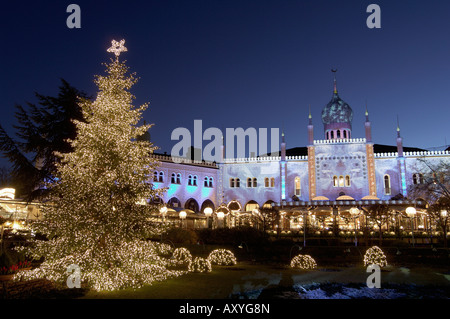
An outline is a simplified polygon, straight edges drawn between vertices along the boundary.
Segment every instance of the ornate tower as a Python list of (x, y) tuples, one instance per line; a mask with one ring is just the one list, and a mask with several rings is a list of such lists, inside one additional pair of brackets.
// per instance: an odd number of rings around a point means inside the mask
[(325, 107), (322, 112), (322, 120), (324, 127), (325, 139), (329, 140), (334, 139), (351, 139), (353, 112), (350, 106), (344, 101), (339, 97), (337, 87), (336, 74), (337, 70), (331, 70), (334, 74), (334, 88), (333, 95), (331, 100)]

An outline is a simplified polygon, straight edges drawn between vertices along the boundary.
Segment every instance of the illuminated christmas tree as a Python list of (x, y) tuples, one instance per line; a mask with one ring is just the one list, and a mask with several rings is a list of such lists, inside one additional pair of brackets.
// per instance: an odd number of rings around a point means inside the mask
[(95, 82), (98, 87), (98, 91), (95, 101), (84, 99), (80, 102), (85, 122), (75, 121), (78, 133), (76, 138), (70, 141), (74, 151), (66, 154), (57, 154), (62, 160), (57, 166), (57, 182), (51, 186), (52, 201), (44, 210), (45, 220), (34, 224), (34, 231), (45, 234), (50, 241), (38, 241), (32, 251), (35, 257), (45, 256), (45, 261), (40, 268), (24, 276), (29, 278), (36, 277), (45, 277), (64, 284), (67, 278), (66, 269), (71, 264), (77, 264), (81, 269), (81, 281), (98, 290), (111, 290), (130, 286), (137, 287), (157, 279), (164, 279), (170, 272), (166, 269), (167, 261), (158, 256), (158, 250), (163, 249), (160, 244), (142, 241), (146, 235), (159, 230), (148, 221), (152, 210), (156, 211), (157, 207), (146, 201), (162, 194), (160, 190), (155, 190), (150, 181), (157, 163), (149, 154), (156, 148), (149, 142), (138, 138), (152, 126), (150, 125), (137, 126), (148, 104), (136, 108), (132, 104), (134, 97), (128, 90), (137, 82), (134, 74), (129, 74), (125, 62), (119, 62), (120, 53), (126, 51), (123, 40), (119, 42), (113, 41), (113, 45), (108, 51), (117, 55), (106, 67), (107, 76), (96, 76)]

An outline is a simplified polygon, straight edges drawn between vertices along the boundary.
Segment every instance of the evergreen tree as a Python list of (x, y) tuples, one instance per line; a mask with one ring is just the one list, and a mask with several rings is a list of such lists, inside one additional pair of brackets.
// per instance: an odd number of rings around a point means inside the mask
[(51, 186), (52, 204), (44, 209), (44, 220), (33, 225), (35, 231), (47, 235), (49, 241), (38, 241), (33, 251), (35, 257), (45, 256), (45, 263), (35, 273), (57, 281), (64, 281), (66, 268), (72, 263), (80, 266), (83, 280), (90, 286), (98, 290), (109, 289), (140, 285), (165, 276), (168, 272), (165, 268), (164, 260), (156, 256), (157, 244), (141, 241), (145, 233), (157, 231), (148, 220), (152, 211), (157, 211), (158, 207), (150, 202), (144, 206), (143, 202), (161, 194), (161, 190), (154, 190), (150, 177), (158, 163), (150, 154), (156, 148), (148, 141), (136, 140), (153, 125), (137, 126), (148, 104), (136, 108), (132, 104), (134, 97), (129, 91), (137, 80), (134, 74), (128, 74), (128, 68), (124, 62), (119, 62), (118, 55), (106, 67), (107, 76), (97, 76), (95, 81), (99, 91), (94, 102), (84, 98), (80, 103), (85, 121), (75, 121), (78, 132), (76, 139), (69, 140), (74, 152), (57, 154), (62, 160), (56, 163), (56, 182)]
[(27, 102), (28, 110), (20, 105), (16, 105), (17, 110), (15, 114), (18, 124), (13, 126), (16, 130), (16, 136), (20, 139), (16, 140), (9, 136), (2, 126), (0, 126), (0, 152), (12, 163), (11, 174), (11, 180), (18, 196), (23, 196), (30, 200), (43, 196), (47, 193), (42, 186), (45, 181), (50, 181), (54, 178), (55, 164), (57, 159), (53, 153), (55, 151), (65, 153), (72, 150), (71, 146), (65, 139), (76, 137), (76, 128), (71, 119), (82, 120), (81, 109), (77, 103), (79, 97), (86, 98), (86, 94), (73, 87), (62, 78), (57, 97), (47, 96), (35, 93), (36, 97), (39, 101), (38, 106)]

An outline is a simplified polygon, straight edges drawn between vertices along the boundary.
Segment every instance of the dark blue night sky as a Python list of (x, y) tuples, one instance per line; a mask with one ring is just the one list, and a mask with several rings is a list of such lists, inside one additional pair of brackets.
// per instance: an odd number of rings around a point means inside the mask
[[(121, 56), (141, 79), (132, 91), (137, 98), (136, 105), (151, 102), (144, 116), (147, 121), (156, 124), (150, 131), (154, 143), (169, 154), (175, 142), (170, 139), (171, 131), (178, 127), (185, 127), (193, 131), (193, 120), (202, 119), (204, 128), (217, 127), (225, 131), (226, 127), (284, 128), (288, 148), (307, 145), (308, 104), (311, 106), (316, 139), (324, 139), (321, 111), (332, 97), (333, 81), (332, 68), (337, 68), (338, 94), (354, 109), (353, 137), (364, 137), (364, 116), (366, 100), (369, 109), (374, 143), (395, 145), (398, 114), (405, 146), (441, 150), (450, 140), (448, 125), (450, 94), (450, 1), (392, 1), (331, 1), (241, 0), (83, 1), (66, 1), (11, 1), (2, 4), (0, 21), (2, 35), (1, 62), (1, 124), (11, 133), (14, 120), (14, 105), (35, 102), (34, 92), (56, 96), (61, 78), (91, 95), (95, 95), (94, 74), (103, 74), (104, 68), (101, 64), (113, 56), (105, 51), (114, 39), (125, 39), (128, 51)], [(81, 6), (81, 29), (68, 29), (66, 8), (71, 2)], [(374, 2), (381, 7), (381, 29), (368, 29), (366, 7)]]

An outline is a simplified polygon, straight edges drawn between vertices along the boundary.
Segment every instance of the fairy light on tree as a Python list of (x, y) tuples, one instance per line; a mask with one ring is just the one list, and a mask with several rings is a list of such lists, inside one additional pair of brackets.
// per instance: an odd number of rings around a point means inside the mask
[(209, 254), (208, 259), (213, 265), (223, 265), (227, 266), (231, 265), (235, 265), (237, 262), (235, 255), (230, 250), (224, 249), (217, 249), (215, 250), (214, 250)]
[[(114, 289), (131, 286), (138, 286), (157, 278), (161, 279), (172, 273), (165, 268), (168, 262), (157, 256), (157, 245), (144, 244), (143, 234), (158, 233), (157, 227), (148, 220), (151, 212), (158, 212), (158, 207), (154, 204), (140, 205), (143, 199), (154, 198), (162, 195), (162, 191), (153, 189), (150, 177), (158, 164), (156, 160), (149, 156), (156, 148), (148, 141), (137, 140), (153, 125), (138, 126), (144, 111), (149, 107), (147, 103), (136, 108), (131, 104), (135, 98), (130, 92), (131, 87), (138, 81), (134, 73), (128, 74), (129, 69), (124, 62), (119, 61), (120, 54), (127, 51), (124, 40), (114, 41), (108, 51), (114, 53), (115, 57), (106, 66), (106, 76), (97, 75), (94, 82), (99, 89), (95, 100), (82, 99), (80, 104), (85, 122), (74, 121), (78, 134), (75, 139), (69, 141), (74, 151), (70, 153), (56, 154), (62, 160), (57, 164), (56, 183), (50, 185), (52, 204), (44, 207), (44, 220), (36, 222), (33, 226), (33, 231), (46, 235), (49, 241), (36, 241), (31, 251), (35, 258), (46, 257), (42, 267), (31, 275), (65, 281), (67, 266), (73, 263), (81, 267), (82, 281), (95, 289)], [(147, 246), (148, 250), (143, 252), (142, 248)]]

